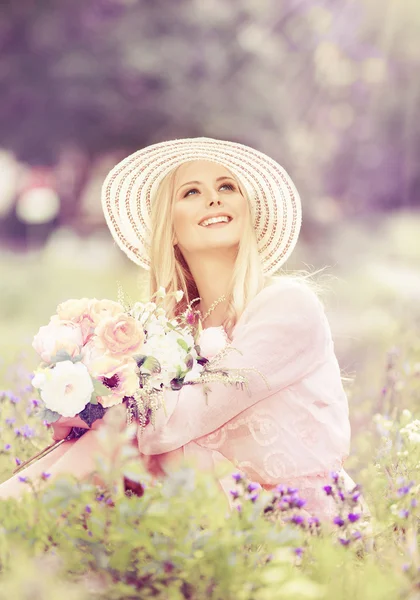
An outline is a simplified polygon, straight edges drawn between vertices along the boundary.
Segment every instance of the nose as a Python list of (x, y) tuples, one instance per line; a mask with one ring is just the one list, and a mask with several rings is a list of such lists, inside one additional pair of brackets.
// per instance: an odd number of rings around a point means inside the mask
[(224, 204), (223, 203), (217, 191), (213, 190), (211, 191), (210, 191), (206, 199), (206, 206), (208, 207), (216, 206), (221, 206)]

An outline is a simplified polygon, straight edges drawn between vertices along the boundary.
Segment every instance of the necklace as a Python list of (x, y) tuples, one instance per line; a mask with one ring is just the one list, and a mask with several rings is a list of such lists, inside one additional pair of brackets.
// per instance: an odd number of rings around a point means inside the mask
[(210, 307), (201, 320), (203, 324), (205, 320), (206, 320), (217, 306), (226, 299), (225, 296), (226, 295), (223, 295), (220, 297), (215, 301), (213, 303)]

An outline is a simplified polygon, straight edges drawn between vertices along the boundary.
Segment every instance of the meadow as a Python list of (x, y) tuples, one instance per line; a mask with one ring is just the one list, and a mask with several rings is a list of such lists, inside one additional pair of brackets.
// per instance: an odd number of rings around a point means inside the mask
[[(358, 518), (358, 490), (343, 496), (333, 473), (329, 493), (337, 497), (337, 516), (333, 522), (320, 525), (301, 516), (299, 492), (285, 488), (273, 494), (256, 489), (250, 481), (231, 479), (236, 508), (229, 512), (214, 482), (190, 466), (174, 473), (159, 485), (151, 485), (150, 477), (130, 455), (126, 434), (121, 434), (110, 422), (101, 437), (104, 448), (126, 447), (113, 461), (99, 465), (104, 485), (100, 488), (67, 477), (47, 486), (42, 482), (21, 481), (28, 493), (22, 501), (0, 501), (0, 600), (96, 598), (253, 599), (420, 599), (420, 319), (420, 214), (401, 213), (350, 222), (303, 236), (287, 269), (328, 267), (317, 279), (321, 287), (349, 402), (352, 428), (352, 451), (345, 468), (358, 484), (373, 514), (369, 524)], [(7, 479), (16, 465), (50, 442), (50, 432), (40, 421), (29, 375), (38, 362), (30, 343), (33, 336), (62, 300), (84, 296), (116, 299), (118, 281), (132, 298), (144, 298), (145, 277), (104, 238), (80, 239), (68, 233), (50, 241), (45, 250), (22, 254), (4, 251), (0, 260), (0, 437), (0, 480)], [(137, 482), (141, 495), (126, 495), (123, 485), (124, 475)]]

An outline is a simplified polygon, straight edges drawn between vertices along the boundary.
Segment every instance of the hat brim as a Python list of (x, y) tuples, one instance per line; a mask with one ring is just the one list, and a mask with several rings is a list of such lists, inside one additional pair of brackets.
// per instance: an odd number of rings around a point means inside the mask
[(202, 137), (166, 141), (154, 144), (135, 152), (116, 165), (107, 176), (102, 188), (102, 205), (107, 224), (116, 242), (131, 260), (146, 269), (150, 268), (151, 207), (155, 193), (162, 180), (170, 171), (183, 163), (194, 160), (210, 160), (224, 165), (236, 176), (245, 188), (252, 205), (257, 243), (264, 274), (269, 275), (277, 271), (286, 261), (294, 249), (300, 232), (302, 217), (300, 197), (289, 175), (278, 163), (260, 151), (239, 143)]

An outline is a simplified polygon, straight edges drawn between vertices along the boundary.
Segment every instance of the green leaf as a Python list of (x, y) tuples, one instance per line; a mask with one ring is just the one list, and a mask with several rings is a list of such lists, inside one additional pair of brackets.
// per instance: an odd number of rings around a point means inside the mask
[(161, 366), (158, 360), (152, 356), (148, 356), (144, 362), (143, 364), (143, 368), (151, 372), (152, 373), (160, 373), (161, 371)]
[(187, 343), (182, 338), (178, 338), (180, 339), (177, 339), (177, 343), (179, 344), (181, 348), (187, 352), (189, 351), (189, 347)]
[(108, 387), (104, 385), (102, 381), (92, 379), (93, 383), (94, 391), (95, 395), (100, 396), (107, 396), (111, 394), (112, 390)]
[(63, 350), (59, 350), (51, 359), (51, 362), (54, 363), (66, 361), (70, 361), (73, 362), (73, 359), (67, 351)]
[(57, 412), (51, 410), (45, 407), (41, 410), (39, 415), (41, 419), (45, 421), (49, 424), (56, 422), (60, 417), (61, 415)]
[(90, 399), (90, 403), (97, 406), (98, 402), (97, 396), (95, 392), (93, 392)]

